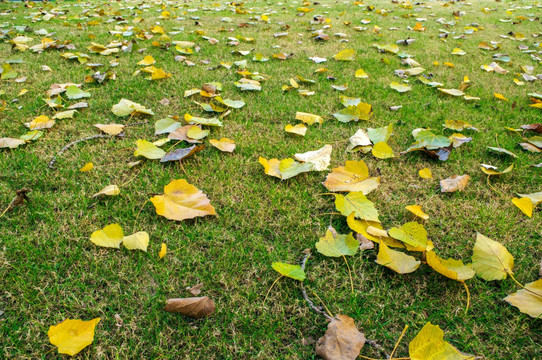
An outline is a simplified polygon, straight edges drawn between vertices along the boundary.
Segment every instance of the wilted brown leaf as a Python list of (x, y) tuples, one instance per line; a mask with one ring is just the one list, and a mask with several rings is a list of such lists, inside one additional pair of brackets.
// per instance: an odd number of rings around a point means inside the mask
[(325, 334), (317, 341), (316, 348), (316, 353), (324, 359), (327, 360), (353, 360), (357, 358), (365, 342), (365, 338), (363, 333), (359, 332), (355, 325), (354, 321), (350, 316), (339, 314), (333, 318), (329, 324)]
[(215, 309), (215, 305), (213, 301), (209, 297), (205, 296), (203, 297), (179, 298), (168, 299), (165, 306), (164, 310), (168, 312), (176, 313), (180, 313), (186, 316), (194, 318), (200, 318), (209, 316), (213, 313)]

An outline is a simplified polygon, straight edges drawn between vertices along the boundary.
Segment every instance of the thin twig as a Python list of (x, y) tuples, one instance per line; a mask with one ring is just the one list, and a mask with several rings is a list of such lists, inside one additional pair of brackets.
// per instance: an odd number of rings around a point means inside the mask
[[(326, 313), (322, 307), (319, 307), (315, 306), (313, 302), (309, 299), (305, 288), (302, 281), (301, 281), (300, 285), (301, 291), (304, 299), (308, 304), (311, 309), (317, 313), (322, 315), (329, 321), (331, 321), (332, 317), (331, 317)], [(301, 262), (301, 268), (304, 272), (306, 265), (306, 263), (310, 255), (310, 252), (307, 252), (304, 256)]]
[(59, 151), (58, 151), (56, 155), (55, 154), (49, 163), (48, 162), (48, 167), (53, 170), (57, 157), (61, 155), (67, 150), (71, 147), (81, 142), (98, 138), (106, 138), (111, 137), (111, 135), (99, 134), (95, 135), (94, 135), (83, 138), (72, 142), (66, 145)]

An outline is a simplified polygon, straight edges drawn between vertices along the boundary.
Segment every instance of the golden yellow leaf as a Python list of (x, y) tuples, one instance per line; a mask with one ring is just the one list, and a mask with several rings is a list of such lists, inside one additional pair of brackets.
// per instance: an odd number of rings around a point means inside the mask
[(542, 279), (538, 280), (525, 285), (525, 289), (522, 289), (513, 294), (507, 296), (504, 300), (516, 307), (523, 313), (527, 314), (534, 318), (540, 319), (542, 315)]
[(161, 259), (166, 255), (167, 251), (167, 245), (164, 243), (161, 244), (161, 249), (158, 254), (160, 259)]
[(279, 167), (280, 163), (280, 160), (276, 159), (270, 159), (268, 160), (260, 156), (259, 158), (259, 162), (263, 167), (264, 165), (264, 170), (265, 174), (276, 177), (282, 179), (282, 175), (281, 175)]
[(114, 136), (119, 134), (123, 131), (124, 127), (124, 125), (120, 124), (116, 124), (112, 123), (114, 124), (95, 124), (94, 126), (106, 133)]
[(358, 78), (368, 78), (368, 74), (362, 69), (358, 69), (355, 73), (355, 77)]
[(122, 242), (125, 247), (130, 250), (138, 249), (147, 252), (147, 248), (149, 243), (149, 233), (142, 231), (141, 232), (137, 232), (131, 235), (124, 237)]
[(300, 112), (296, 112), (295, 119), (303, 122), (309, 125), (316, 123), (322, 124), (324, 120), (321, 116), (316, 115), (308, 113)]
[(420, 266), (421, 262), (417, 260), (412, 256), (406, 254), (402, 252), (390, 249), (386, 244), (382, 241), (379, 246), (379, 251), (375, 262), (392, 270), (400, 274), (410, 273), (416, 270)]
[(87, 346), (91, 344), (94, 340), (95, 327), (100, 320), (100, 318), (96, 318), (89, 321), (67, 319), (60, 323), (49, 328), (48, 333), (50, 343), (57, 346), (58, 353), (74, 356)]
[(234, 140), (228, 139), (230, 138), (221, 138), (220, 140), (212, 139), (209, 140), (211, 144), (212, 145), (218, 149), (224, 152), (233, 152), (236, 146)]
[(518, 198), (514, 197), (512, 200), (513, 204), (517, 206), (522, 212), (530, 218), (532, 217), (533, 213), (533, 203), (530, 199), (526, 197)]
[(90, 162), (86, 164), (81, 168), (78, 170), (81, 172), (86, 172), (92, 170), (94, 166), (92, 162)]
[(418, 173), (421, 178), (426, 179), (432, 179), (432, 173), (430, 169), (429, 168), (425, 168), (421, 170), (420, 169)]
[(429, 251), (433, 248), (433, 244), (428, 240), (427, 236), (427, 232), (425, 228), (420, 224), (416, 222), (409, 222), (404, 224), (398, 228), (394, 227), (388, 230), (389, 236), (406, 244), (407, 249), (411, 251)]
[(377, 188), (380, 183), (380, 177), (369, 177), (369, 171), (364, 161), (360, 160), (361, 161), (346, 161), (345, 167), (338, 167), (333, 169), (331, 173), (327, 176), (325, 181), (323, 184), (328, 190), (338, 192), (360, 191), (365, 195)]
[(511, 275), (514, 264), (514, 258), (503, 245), (477, 232), (477, 237), (475, 245), (473, 249), (472, 264), (475, 271), (478, 276), (487, 281), (496, 280), (504, 280), (510, 272)]
[(463, 281), (471, 278), (476, 274), (471, 264), (463, 264), (462, 260), (448, 259), (443, 259), (438, 256), (434, 251), (427, 251), (426, 256), (427, 264), (436, 271), (441, 274), (451, 279), (459, 281)]
[(508, 99), (501, 94), (499, 93), (494, 93), (494, 97), (501, 100), (508, 101), (509, 101)]
[(391, 147), (385, 142), (378, 142), (373, 146), (372, 150), (372, 154), (377, 158), (382, 159), (392, 158), (395, 157), (395, 156)]
[(122, 228), (119, 224), (115, 223), (107, 226), (100, 230), (94, 231), (91, 235), (90, 240), (95, 244), (103, 247), (120, 248), (120, 243), (122, 242), (124, 235)]
[(307, 129), (307, 127), (306, 126), (302, 124), (298, 124), (294, 126), (293, 126), (289, 124), (287, 126), (286, 124), (285, 130), (286, 132), (296, 134), (301, 136), (305, 136)]
[(25, 123), (25, 127), (26, 126), (31, 130), (35, 130), (46, 129), (50, 128), (55, 125), (55, 121), (44, 115), (40, 115), (32, 120), (30, 123)]
[(341, 61), (351, 61), (355, 59), (355, 50), (353, 49), (344, 49), (332, 57), (336, 60)]
[(422, 207), (419, 205), (410, 205), (405, 207), (406, 209), (415, 215), (425, 220), (429, 219), (429, 215), (423, 212)]
[(155, 206), (157, 214), (165, 217), (171, 220), (181, 221), (187, 219), (209, 215), (216, 215), (216, 211), (205, 194), (200, 190), (183, 179), (174, 180), (164, 187), (164, 194), (152, 197), (150, 200)]
[(118, 195), (120, 194), (120, 190), (118, 186), (116, 185), (108, 185), (97, 193), (91, 196), (93, 197), (97, 197), (101, 195), (114, 196)]
[(440, 327), (432, 324), (429, 321), (409, 344), (409, 354), (411, 360), (472, 360), (476, 357), (469, 355), (463, 354), (443, 339), (444, 334)]
[(390, 84), (390, 88), (391, 88), (401, 93), (403, 93), (411, 90), (411, 86), (399, 83), (395, 81), (392, 81)]
[(387, 246), (399, 248), (404, 248), (404, 245), (400, 242), (388, 236), (387, 232), (383, 228), (381, 224), (377, 222), (363, 220), (359, 220), (355, 219), (355, 214), (353, 211), (347, 218), (347, 223), (350, 229), (362, 235), (369, 240), (378, 243), (385, 242)]
[(143, 156), (148, 159), (161, 159), (166, 153), (166, 152), (147, 140), (140, 139), (135, 142), (137, 147), (134, 153), (134, 156)]

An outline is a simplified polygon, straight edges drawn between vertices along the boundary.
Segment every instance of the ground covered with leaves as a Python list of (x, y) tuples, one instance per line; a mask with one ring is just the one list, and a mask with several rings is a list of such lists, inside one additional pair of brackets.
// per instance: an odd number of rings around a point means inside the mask
[[(372, 358), (438, 359), (449, 353), (450, 359), (533, 359), (540, 356), (542, 299), (540, 205), (542, 198), (542, 93), (541, 3), (531, 1), (499, 2), (489, 1), (412, 3), (396, 1), (301, 1), (228, 3), (207, 1), (123, 1), (0, 3), (0, 358), (55, 358), (59, 352), (86, 358), (329, 359)], [(333, 355), (330, 343), (341, 338), (352, 345), (341, 357)], [(314, 312), (300, 290), (314, 303)]]

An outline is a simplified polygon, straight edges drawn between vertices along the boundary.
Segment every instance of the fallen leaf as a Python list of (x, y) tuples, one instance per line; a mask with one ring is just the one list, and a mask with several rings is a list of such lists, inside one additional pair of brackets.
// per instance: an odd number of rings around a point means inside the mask
[(464, 190), (466, 186), (470, 179), (469, 175), (454, 175), (446, 179), (440, 181), (441, 191), (442, 192), (451, 192), (460, 191)]
[(355, 360), (358, 356), (365, 343), (365, 337), (356, 327), (353, 319), (346, 315), (339, 314), (332, 318), (324, 335), (316, 342), (316, 354), (326, 360)]
[(91, 196), (93, 197), (97, 197), (102, 195), (111, 196), (115, 196), (120, 194), (120, 190), (118, 186), (116, 185), (108, 185), (97, 193)]
[(285, 130), (286, 132), (291, 133), (302, 136), (305, 136), (307, 129), (307, 127), (306, 126), (302, 124), (298, 124), (294, 126), (293, 126), (289, 124), (287, 126), (286, 124)]
[(390, 88), (391, 88), (401, 93), (403, 93), (411, 90), (411, 86), (399, 83), (395, 81), (394, 81), (390, 83)]
[(236, 146), (234, 140), (232, 140), (228, 138), (221, 138), (220, 140), (212, 139), (209, 140), (211, 144), (212, 145), (221, 151), (226, 152), (232, 153), (234, 150)]
[(532, 217), (533, 213), (533, 202), (528, 197), (516, 198), (514, 197), (512, 200), (513, 204), (517, 207), (526, 215), (530, 218)]
[(387, 143), (383, 142), (378, 142), (373, 146), (372, 150), (372, 154), (377, 158), (382, 159), (392, 158), (396, 156), (393, 154), (393, 150)]
[(507, 296), (504, 300), (510, 304), (516, 307), (523, 313), (527, 314), (536, 319), (540, 319), (542, 315), (542, 279), (529, 283), (525, 284), (525, 288), (520, 290), (513, 294)]
[(514, 264), (514, 258), (503, 245), (477, 232), (476, 242), (473, 249), (472, 264), (475, 271), (478, 276), (487, 281), (498, 280), (504, 280), (510, 272), (511, 275)]
[(295, 119), (303, 122), (309, 125), (314, 125), (312, 124), (317, 123), (322, 124), (324, 120), (321, 116), (316, 115), (308, 113), (300, 112), (296, 112)]
[(429, 251), (433, 248), (433, 244), (429, 241), (427, 236), (427, 232), (423, 225), (416, 222), (408, 222), (399, 227), (393, 227), (390, 229), (388, 231), (389, 236), (397, 240), (401, 241), (407, 245), (407, 249), (411, 251)]
[(306, 276), (304, 270), (298, 265), (293, 265), (285, 263), (279, 262), (272, 262), (272, 268), (280, 274), (287, 277), (297, 280), (301, 281), (305, 280)]
[(91, 242), (99, 246), (105, 247), (116, 248), (120, 248), (120, 245), (124, 237), (124, 234), (122, 228), (119, 224), (115, 223), (107, 226), (102, 229), (93, 232), (90, 238)]
[(86, 164), (81, 168), (78, 170), (81, 172), (87, 172), (93, 169), (94, 166), (92, 162), (90, 162)]
[(164, 308), (165, 311), (173, 313), (180, 313), (183, 315), (193, 318), (198, 318), (207, 317), (211, 315), (215, 310), (215, 305), (212, 299), (206, 296), (203, 297), (179, 298), (168, 299)]
[(113, 124), (95, 124), (94, 126), (96, 127), (102, 131), (110, 135), (116, 136), (122, 132), (125, 126), (121, 124), (117, 124), (111, 123)]
[(134, 156), (142, 156), (148, 159), (152, 159), (154, 160), (163, 158), (166, 154), (166, 152), (147, 140), (140, 139), (136, 141), (137, 148), (134, 153)]
[(149, 233), (141, 231), (128, 236), (123, 237), (122, 243), (127, 249), (132, 250), (138, 249), (147, 252), (149, 241)]
[(48, 332), (49, 340), (51, 344), (57, 346), (58, 353), (73, 356), (92, 343), (94, 339), (95, 328), (101, 319), (100, 318), (96, 318), (89, 321), (85, 321), (77, 319), (67, 319), (60, 323), (54, 326), (50, 326)]
[(427, 251), (426, 256), (427, 264), (437, 272), (451, 279), (459, 281), (463, 281), (474, 277), (475, 272), (471, 264), (463, 264), (462, 260), (449, 259), (445, 259), (441, 258), (433, 251)]
[(425, 220), (429, 219), (429, 215), (423, 212), (422, 207), (419, 205), (411, 205), (404, 207), (413, 214)]
[(327, 175), (325, 182), (323, 184), (328, 190), (336, 192), (354, 192), (358, 191), (366, 195), (378, 187), (380, 183), (380, 177), (369, 177), (369, 171), (367, 166), (363, 160), (358, 161), (346, 161), (345, 167), (338, 167), (333, 169), (331, 173)]
[(326, 256), (331, 257), (339, 257), (349, 255), (354, 255), (358, 252), (359, 243), (352, 235), (352, 233), (346, 234), (337, 234), (328, 229), (324, 237), (321, 237), (316, 244), (316, 248), (318, 252)]
[(188, 157), (189, 157), (203, 150), (206, 147), (203, 145), (193, 145), (187, 148), (180, 148), (172, 151), (164, 155), (160, 160), (160, 162), (179, 161), (181, 161)]
[(295, 159), (304, 162), (313, 164), (313, 170), (318, 171), (322, 171), (327, 170), (330, 162), (332, 149), (332, 145), (326, 145), (321, 148), (317, 150), (303, 153), (296, 153), (294, 156)]
[(426, 179), (432, 179), (432, 173), (430, 169), (429, 168), (420, 169), (418, 173), (421, 178)]
[(0, 149), (3, 148), (17, 148), (17, 147), (26, 143), (26, 141), (18, 139), (12, 138), (0, 138)]
[(167, 250), (167, 245), (164, 243), (162, 243), (161, 246), (161, 248), (158, 255), (159, 255), (160, 260), (161, 259), (166, 256)]
[(368, 221), (372, 221), (380, 223), (377, 210), (374, 205), (374, 203), (367, 199), (367, 197), (361, 192), (351, 192), (345, 196), (338, 194), (336, 195), (335, 202), (336, 209), (343, 215), (348, 217), (351, 213), (355, 213), (355, 217)]
[(195, 296), (200, 294), (201, 292), (201, 290), (204, 284), (202, 282), (191, 287), (188, 287), (187, 290), (189, 290), (190, 293)]
[(429, 321), (409, 344), (409, 354), (411, 360), (466, 360), (473, 359), (472, 355), (463, 354), (443, 339), (444, 334), (440, 327), (432, 324)]
[(386, 244), (382, 241), (379, 246), (379, 251), (377, 256), (376, 263), (386, 267), (400, 274), (410, 273), (416, 270), (420, 266), (421, 262), (417, 260), (412, 256), (406, 254), (402, 252), (390, 249)]
[(216, 211), (205, 194), (194, 186), (190, 184), (184, 179), (174, 180), (164, 187), (164, 194), (152, 197), (150, 201), (154, 204), (157, 214), (172, 220), (180, 221), (208, 215), (216, 215)]

